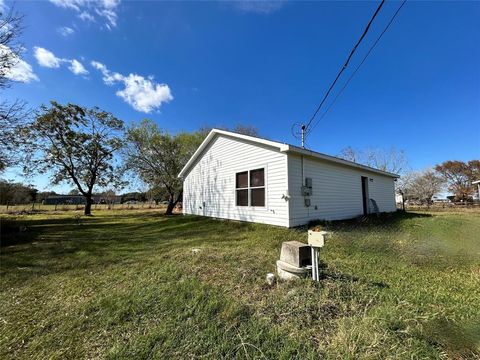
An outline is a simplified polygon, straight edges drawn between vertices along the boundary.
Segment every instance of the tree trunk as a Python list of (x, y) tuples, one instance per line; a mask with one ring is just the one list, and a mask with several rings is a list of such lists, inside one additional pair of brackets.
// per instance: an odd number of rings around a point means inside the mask
[(174, 194), (170, 194), (169, 198), (169, 202), (166, 210), (165, 215), (173, 215), (173, 210), (182, 197), (182, 192), (183, 194), (182, 190), (178, 195), (176, 199), (177, 200), (173, 200), (175, 199)]
[(85, 195), (86, 201), (86, 202), (84, 210), (84, 215), (86, 216), (90, 216), (91, 214), (92, 199), (91, 195), (87, 195), (86, 197)]
[(169, 202), (169, 203), (166, 210), (165, 215), (173, 215), (173, 211), (175, 204), (173, 202)]
[(173, 210), (176, 204), (174, 201), (174, 198), (173, 194), (170, 194), (169, 198), (169, 202), (166, 210), (165, 215), (171, 215), (173, 214)]

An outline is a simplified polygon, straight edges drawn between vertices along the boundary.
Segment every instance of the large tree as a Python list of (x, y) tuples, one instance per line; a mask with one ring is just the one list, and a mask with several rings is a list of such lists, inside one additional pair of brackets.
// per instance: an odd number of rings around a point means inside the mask
[(475, 187), (472, 182), (480, 179), (480, 160), (471, 160), (467, 162), (459, 161), (446, 161), (440, 164), (435, 167), (436, 171), (442, 175), (447, 182), (449, 191), (450, 191), (455, 195), (456, 199), (464, 201), (469, 199), (475, 192)]
[(188, 133), (182, 132), (174, 135), (162, 130), (153, 122), (148, 120), (144, 120), (138, 125), (133, 125), (128, 129), (126, 138), (127, 142), (125, 149), (124, 147), (125, 164), (128, 169), (135, 172), (140, 178), (152, 188), (163, 188), (168, 193), (169, 199), (169, 203), (165, 214), (169, 215), (172, 214), (174, 208), (177, 203), (182, 200), (183, 190), (183, 181), (177, 177), (179, 173), (203, 139), (203, 134), (199, 132), (193, 133)]
[(26, 171), (37, 170), (41, 173), (48, 173), (52, 175), (52, 184), (64, 182), (74, 185), (85, 198), (86, 202), (84, 214), (91, 215), (92, 196), (95, 186), (104, 187), (120, 184), (120, 171), (114, 166), (115, 162), (114, 153), (122, 147), (123, 122), (110, 113), (103, 111), (96, 107), (88, 109), (74, 104), (62, 105), (52, 100), (50, 107), (42, 106), (36, 120), (26, 128), (25, 133), (29, 140), (28, 149), (28, 160), (26, 164)]
[[(22, 46), (18, 39), (22, 31), (22, 16), (15, 12), (13, 8), (8, 11), (0, 9), (0, 94), (12, 85), (12, 80), (10, 75), (12, 70), (19, 61), (21, 61)], [(29, 113), (26, 108), (26, 102), (19, 100), (11, 102), (0, 99), (0, 172), (4, 171), (5, 168), (15, 163), (18, 158), (18, 147), (21, 139), (18, 135), (18, 128), (28, 117)]]

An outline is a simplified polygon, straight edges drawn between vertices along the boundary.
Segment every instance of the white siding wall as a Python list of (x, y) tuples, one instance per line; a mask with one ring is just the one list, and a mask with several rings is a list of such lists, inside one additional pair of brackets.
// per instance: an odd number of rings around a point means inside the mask
[(366, 176), (374, 181), (368, 181), (369, 189), (369, 197), (377, 202), (380, 212), (391, 212), (396, 210), (394, 192), (394, 179), (390, 177), (321, 160), (304, 157), (304, 177), (312, 177), (313, 185), (313, 193), (311, 197), (311, 207), (304, 207), (304, 198), (301, 194), (301, 187), (303, 183), (302, 175), (301, 156), (288, 154), (290, 209), (290, 221), (289, 226), (296, 226), (305, 224), (312, 220), (335, 220), (352, 218), (363, 214), (361, 177)]
[[(288, 202), (281, 197), (287, 193), (288, 185), (286, 173), (287, 161), (287, 155), (262, 145), (254, 144), (222, 135), (217, 135), (197, 161), (186, 176), (184, 182), (183, 213), (192, 214), (285, 226), (288, 226)], [(266, 203), (264, 208), (250, 207), (237, 207), (235, 203), (235, 173), (257, 168), (265, 168), (266, 196)]]

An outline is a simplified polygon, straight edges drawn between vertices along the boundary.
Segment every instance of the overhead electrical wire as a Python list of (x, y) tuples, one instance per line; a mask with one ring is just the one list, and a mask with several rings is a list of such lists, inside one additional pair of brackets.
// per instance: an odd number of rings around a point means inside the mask
[(347, 59), (339, 72), (322, 99), (306, 126), (306, 131), (308, 132), (309, 127), (316, 116), (320, 110), (323, 104), (326, 100), (328, 96), (337, 82), (341, 75), (348, 65), (350, 60), (358, 47), (366, 35), (370, 27), (383, 5), (386, 0), (382, 0), (363, 32), (359, 39), (355, 45), (352, 49)]
[(343, 92), (348, 85), (351, 80), (355, 75), (366, 60), (370, 54), (379, 42), (382, 37), (388, 29), (402, 8), (405, 4), (407, 0), (404, 0), (398, 8), (384, 29), (377, 38), (363, 58), (362, 60), (352, 73), (335, 97), (332, 102), (318, 120), (314, 124), (309, 130), (309, 132), (314, 130), (314, 129), (318, 124), (325, 116), (329, 111), (335, 103), (336, 101)]

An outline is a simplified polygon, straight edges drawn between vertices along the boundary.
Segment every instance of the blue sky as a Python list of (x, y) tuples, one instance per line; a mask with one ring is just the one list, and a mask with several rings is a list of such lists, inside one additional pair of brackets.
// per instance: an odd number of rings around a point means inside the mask
[[(233, 126), (238, 123), (255, 125), (266, 138), (298, 144), (291, 134), (292, 122), (307, 122), (376, 8), (379, 2), (169, 2), (55, 0), (49, 1), (16, 2), (15, 8), (25, 16), (22, 40), (25, 46), (23, 82), (19, 81), (4, 94), (8, 99), (23, 98), (33, 107), (53, 100), (101, 107), (127, 122), (150, 118), (170, 132), (193, 131), (204, 125)], [(319, 124), (308, 139), (308, 148), (336, 156), (343, 147), (404, 149), (412, 168), (421, 169), (449, 159), (468, 160), (480, 157), (480, 2), (421, 2), (407, 1), (391, 27), (331, 110)], [(387, 1), (333, 94), (338, 90), (361, 59), (400, 3)], [(43, 177), (33, 180), (42, 189), (49, 183)], [(10, 2), (0, 0), (0, 4), (11, 6)]]

